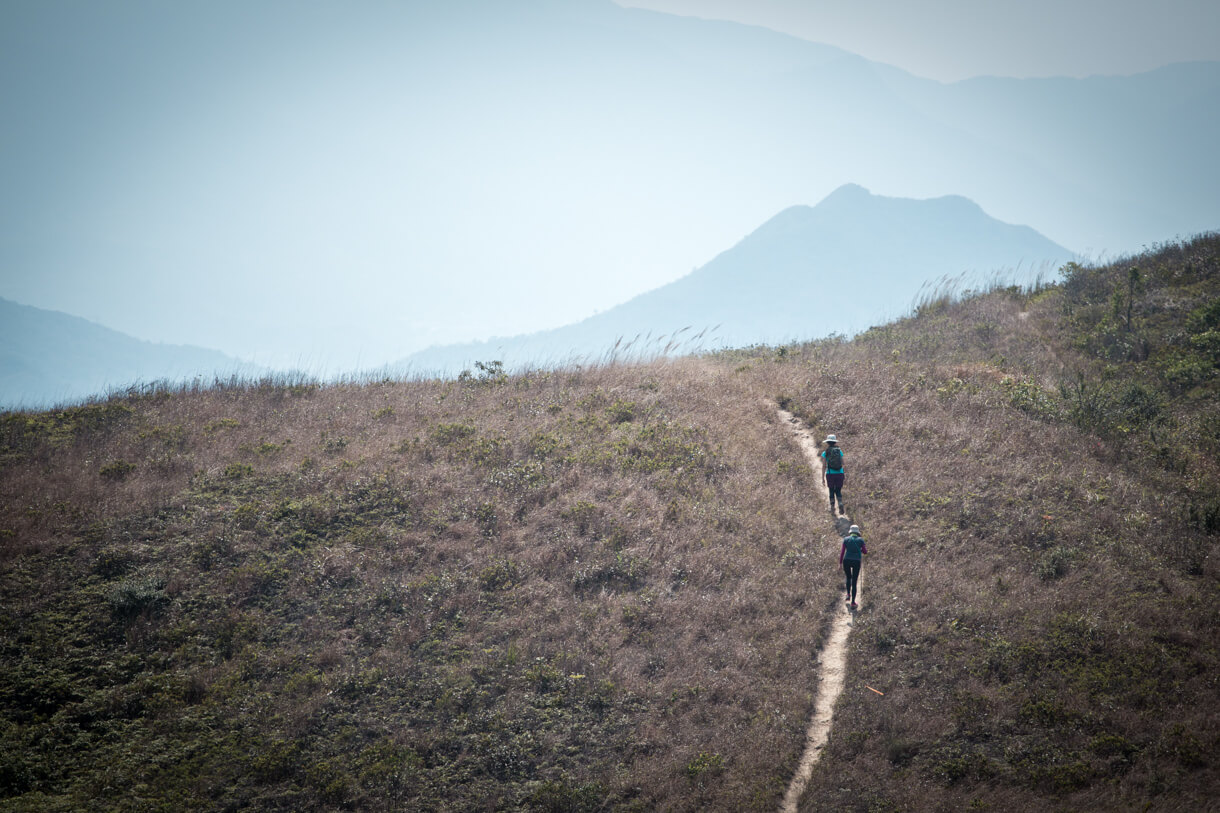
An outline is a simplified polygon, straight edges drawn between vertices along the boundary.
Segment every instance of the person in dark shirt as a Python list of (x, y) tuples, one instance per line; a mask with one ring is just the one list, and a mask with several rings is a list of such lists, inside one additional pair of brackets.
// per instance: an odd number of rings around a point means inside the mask
[(840, 563), (845, 575), (845, 579), (847, 595), (846, 601), (854, 611), (857, 607), (856, 599), (858, 581), (863, 557), (868, 553), (864, 539), (860, 536), (860, 528), (854, 524), (850, 526), (848, 536), (843, 539), (840, 555)]

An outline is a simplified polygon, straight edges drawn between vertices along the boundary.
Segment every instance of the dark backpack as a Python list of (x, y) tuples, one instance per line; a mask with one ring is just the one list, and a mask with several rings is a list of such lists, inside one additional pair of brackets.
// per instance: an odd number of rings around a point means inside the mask
[(841, 470), (843, 467), (843, 451), (837, 446), (830, 446), (825, 453), (827, 466), (828, 470)]

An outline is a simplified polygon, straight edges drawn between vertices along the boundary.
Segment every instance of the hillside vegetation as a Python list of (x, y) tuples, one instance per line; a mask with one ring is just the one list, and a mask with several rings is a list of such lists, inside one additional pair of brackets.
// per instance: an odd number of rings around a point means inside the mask
[(1030, 295), (1011, 290), (927, 301), (913, 318), (870, 331), (852, 343), (822, 342), (787, 354), (808, 378), (792, 377), (791, 407), (845, 437), (856, 467), (848, 503), (871, 543), (863, 577), (869, 610), (860, 616), (851, 642), (848, 680), (884, 690), (884, 699), (862, 690), (844, 692), (827, 756), (805, 798), (811, 809), (874, 810), (1046, 809), (1051, 810), (1207, 810), (1219, 787), (1213, 758), (1220, 740), (1217, 718), (1217, 509), (1220, 504), (1220, 416), (1215, 342), (1220, 288), (1220, 238), (1209, 236), (1099, 268), (1067, 267), (1063, 284)]
[(131, 397), (52, 414), (11, 414), (5, 418), (3, 630), (4, 792), (18, 809), (78, 809), (92, 798), (119, 808), (444, 809), (625, 805), (649, 810), (666, 801), (769, 806), (798, 756), (811, 689), (809, 675), (831, 592), (811, 592), (806, 558), (823, 520), (805, 501), (809, 477), (767, 405), (735, 381), (733, 371), (692, 363), (505, 377), (494, 364), (459, 382), (388, 383), (349, 387), (274, 385)]
[(366, 809), (377, 810), (775, 810), (799, 756), (817, 685), (817, 650), (833, 613), (842, 612), (837, 538), (798, 448), (774, 414), (778, 403), (844, 440), (849, 466), (847, 505), (870, 543), (843, 691), (828, 748), (803, 799), (806, 810), (1203, 810), (1216, 795), (1218, 615), (1215, 545), (1220, 525), (1219, 239), (1212, 235), (1098, 268), (1068, 266), (1060, 286), (938, 297), (909, 318), (848, 340), (754, 349), (664, 363), (507, 374), (493, 361), (454, 381), (391, 381), (323, 387), (304, 381), (137, 393), (60, 411), (0, 415), (0, 810)]

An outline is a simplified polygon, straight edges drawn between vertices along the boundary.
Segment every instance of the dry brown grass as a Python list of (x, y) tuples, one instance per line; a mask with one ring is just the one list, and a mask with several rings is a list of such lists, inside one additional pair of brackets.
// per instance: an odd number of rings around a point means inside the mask
[(468, 378), (462, 382), (268, 383), (126, 397), (56, 414), (8, 414), (0, 425), (0, 791), (10, 809), (108, 808), (686, 810), (775, 809), (799, 757), (816, 690), (816, 654), (839, 598), (838, 546), (808, 469), (770, 402), (777, 399), (820, 431), (838, 433), (848, 454), (847, 506), (869, 540), (863, 594), (832, 738), (803, 800), (806, 810), (1206, 809), (1216, 796), (1218, 615), (1215, 539), (1189, 510), (1218, 480), (1200, 403), (1173, 437), (1201, 439), (1179, 466), (1151, 467), (1139, 456), (1148, 439), (1091, 435), (1070, 425), (1057, 386), (1098, 367), (1072, 349), (1054, 292), (1034, 297), (1004, 291), (963, 303), (929, 302), (917, 319), (873, 330), (860, 339), (659, 363)]
[[(496, 381), (379, 383), (326, 387), (243, 387), (121, 400), (113, 423), (56, 441), (37, 429), (14, 446), (0, 482), (5, 508), (6, 605), (17, 608), (14, 622), (70, 637), (54, 620), (61, 608), (149, 578), (153, 585), (117, 639), (84, 634), (81, 646), (136, 654), (148, 679), (181, 674), (194, 705), (162, 709), (153, 730), (187, 750), (197, 717), (237, 709), (223, 729), (254, 726), (267, 753), (296, 753), (294, 765), (263, 771), (264, 782), (232, 792), (257, 807), (299, 785), (312, 790), (294, 804), (379, 806), (439, 793), (458, 809), (474, 800), (517, 805), (546, 790), (578, 799), (582, 788), (649, 809), (754, 809), (775, 807), (797, 757), (814, 690), (813, 660), (836, 585), (820, 507), (807, 504), (808, 471), (768, 405), (747, 379), (702, 361), (544, 373)], [(334, 736), (340, 718), (421, 762), (418, 787), (358, 774), (362, 752)], [(77, 753), (58, 774), (33, 761), (24, 788), (78, 800), (98, 762)], [(202, 797), (173, 784), (173, 767), (150, 772), (118, 761), (148, 786), (148, 797), (198, 806)], [(54, 661), (54, 648), (30, 652), (10, 626), (8, 651)], [(217, 782), (233, 781), (236, 768), (213, 743)], [(111, 693), (126, 691), (87, 671), (78, 677)], [(80, 703), (71, 700), (52, 712), (70, 718)], [(119, 477), (100, 473), (118, 460), (127, 464)]]
[(783, 362), (757, 366), (755, 370), (825, 432), (837, 432), (851, 461), (844, 499), (870, 544), (863, 575), (869, 600), (852, 639), (848, 681), (828, 750), (805, 796), (805, 809), (872, 810), (1048, 809), (1205, 809), (1217, 786), (1216, 770), (1201, 755), (1220, 744), (1213, 702), (1219, 613), (1214, 556), (1195, 574), (1184, 550), (1215, 545), (1184, 520), (1182, 480), (1117, 454), (1115, 448), (1062, 423), (1044, 422), (1011, 407), (1006, 377), (1052, 380), (1065, 367), (1038, 324), (1050, 316), (1015, 297), (1002, 295), (946, 307), (916, 323), (881, 330), (852, 345), (831, 342), (790, 350)]

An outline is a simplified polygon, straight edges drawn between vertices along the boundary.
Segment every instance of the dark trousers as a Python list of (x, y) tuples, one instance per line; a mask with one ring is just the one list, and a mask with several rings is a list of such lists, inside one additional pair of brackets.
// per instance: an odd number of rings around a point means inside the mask
[(845, 575), (846, 589), (850, 600), (854, 602), (856, 597), (858, 580), (861, 568), (861, 560), (856, 560), (844, 559), (842, 564)]
[(836, 474), (830, 473), (826, 473), (826, 481), (829, 492), (830, 507), (834, 509), (837, 498), (839, 508), (843, 509), (843, 501), (841, 491), (845, 481), (845, 473), (840, 473)]

